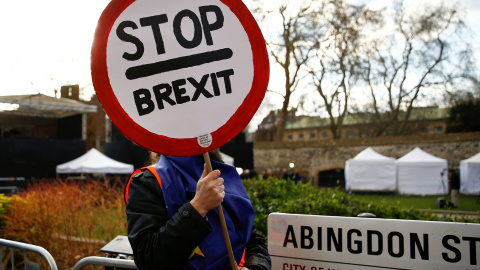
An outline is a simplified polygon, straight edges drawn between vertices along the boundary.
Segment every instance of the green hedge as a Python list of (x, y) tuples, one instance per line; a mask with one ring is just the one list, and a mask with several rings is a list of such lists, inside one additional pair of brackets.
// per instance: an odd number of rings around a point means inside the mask
[(263, 236), (267, 236), (267, 218), (269, 214), (274, 212), (317, 215), (340, 216), (354, 217), (363, 213), (373, 213), (377, 218), (396, 219), (421, 220), (430, 220), (475, 222), (464, 218), (457, 219), (448, 215), (443, 217), (439, 217), (429, 212), (422, 212), (413, 208), (405, 208), (392, 205), (376, 204), (365, 202), (355, 198), (355, 196), (335, 189), (320, 189), (307, 184), (300, 183), (296, 184), (292, 181), (283, 180), (279, 180), (275, 178), (266, 179), (248, 179), (243, 181), (246, 189), (251, 200), (256, 214), (254, 224)]

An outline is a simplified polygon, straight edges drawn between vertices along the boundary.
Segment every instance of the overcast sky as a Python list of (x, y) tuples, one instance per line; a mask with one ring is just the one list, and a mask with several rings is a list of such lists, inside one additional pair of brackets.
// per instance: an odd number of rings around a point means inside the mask
[[(108, 0), (84, 0), (80, 1), (64, 0), (0, 0), (0, 50), (1, 54), (0, 63), (0, 96), (5, 95), (34, 94), (39, 93), (54, 96), (54, 89), (59, 90), (62, 85), (73, 84), (79, 84), (84, 90), (84, 99), (89, 99), (94, 90), (91, 84), (90, 65), (90, 50), (96, 25), (101, 13), (108, 3)], [(476, 52), (480, 51), (480, 0), (461, 0), (460, 2), (467, 8), (467, 22), (472, 29), (477, 31), (475, 42)], [(272, 73), (271, 80), (276, 76)]]

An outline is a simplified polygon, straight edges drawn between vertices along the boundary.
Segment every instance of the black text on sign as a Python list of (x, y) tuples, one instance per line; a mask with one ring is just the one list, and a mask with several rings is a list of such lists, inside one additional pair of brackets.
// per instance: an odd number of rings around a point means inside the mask
[[(171, 106), (197, 100), (200, 95), (209, 98), (220, 95), (219, 79), (223, 79), (223, 88), (228, 95), (232, 92), (230, 78), (234, 73), (233, 68), (208, 74), (199, 79), (191, 77), (178, 79), (171, 82), (163, 82), (151, 87), (141, 88), (133, 91), (133, 97), (139, 116), (146, 115), (154, 111), (156, 102), (158, 110), (165, 109), (165, 102)], [(165, 29), (172, 31), (178, 44), (185, 49), (197, 48), (204, 41), (209, 46), (213, 45), (212, 32), (222, 28), (224, 23), (224, 17), (220, 7), (213, 5), (198, 7), (199, 16), (191, 10), (185, 9), (177, 13), (173, 19), (172, 29)], [(170, 71), (179, 70), (214, 62), (230, 59), (234, 52), (229, 48), (208, 51), (130, 67), (125, 71), (125, 77), (129, 80), (134, 80)], [(133, 34), (127, 33), (127, 29), (131, 32), (139, 27), (136, 22), (129, 20), (124, 20), (117, 26), (116, 33), (120, 40), (131, 43), (135, 46), (135, 52), (124, 52), (122, 56), (126, 61), (135, 61), (141, 59), (145, 51), (145, 47), (141, 39)], [(162, 14), (139, 18), (140, 27), (149, 27), (154, 38), (157, 55), (166, 54), (162, 30), (162, 26), (169, 21), (167, 14)], [(193, 26), (193, 36), (190, 40), (182, 33), (182, 24), (187, 19)], [(195, 88), (194, 94), (190, 98), (184, 86), (188, 83)], [(209, 20), (207, 15), (211, 15)]]

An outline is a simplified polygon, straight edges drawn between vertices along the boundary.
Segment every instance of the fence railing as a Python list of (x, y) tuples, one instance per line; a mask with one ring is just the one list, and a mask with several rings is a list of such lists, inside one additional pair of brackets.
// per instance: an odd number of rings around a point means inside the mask
[(87, 257), (86, 257), (82, 259), (76, 263), (72, 270), (79, 270), (86, 266), (93, 266), (93, 270), (95, 265), (107, 266), (112, 267), (115, 269), (118, 267), (125, 269), (137, 269), (137, 268), (133, 260), (121, 259), (111, 258), (93, 256)]
[[(58, 270), (55, 260), (47, 250), (39, 246), (19, 242), (3, 239), (0, 238), (0, 270), (3, 270), (4, 261), (3, 260), (4, 256), (3, 251), (5, 249), (10, 249), (10, 257), (7, 256), (7, 260), (10, 260), (12, 270), (16, 270), (14, 251), (16, 250), (23, 251), (24, 257), (23, 261), (25, 266), (25, 270), (41, 270), (42, 256), (51, 270)], [(87, 266), (92, 266), (92, 270), (97, 266), (113, 267), (114, 270), (118, 268), (125, 269), (138, 269), (132, 259), (111, 258), (94, 256), (90, 256), (82, 259), (76, 263), (72, 270), (79, 270)], [(37, 253), (38, 262), (33, 262), (28, 260), (27, 253)]]
[[(3, 239), (0, 239), (0, 268), (3, 268), (3, 247), (10, 248), (10, 253), (11, 269), (14, 270), (15, 266), (14, 250), (17, 249), (23, 251), (24, 257), (24, 261), (25, 269), (41, 269), (41, 258), (43, 257), (49, 266), (51, 270), (58, 270), (57, 266), (55, 261), (49, 252), (45, 249), (39, 246)], [(38, 261), (36, 262), (29, 261), (27, 255), (29, 253), (36, 253), (37, 255)]]

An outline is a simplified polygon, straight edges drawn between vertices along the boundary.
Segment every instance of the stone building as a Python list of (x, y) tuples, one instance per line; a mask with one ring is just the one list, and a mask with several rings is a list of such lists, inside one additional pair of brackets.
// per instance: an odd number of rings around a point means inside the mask
[[(282, 141), (286, 142), (303, 141), (313, 141), (334, 139), (330, 127), (330, 119), (317, 117), (305, 116), (295, 116), (296, 110), (290, 110), (287, 120), (284, 137)], [(426, 107), (424, 108), (417, 108), (413, 109), (403, 135), (426, 134), (444, 134), (446, 130), (446, 125), (448, 117), (448, 108)], [(349, 114), (344, 118), (342, 130), (339, 138), (356, 138), (375, 137), (374, 130), (374, 122), (371, 115), (363, 114)], [(258, 127), (255, 138), (256, 141), (275, 141), (275, 136), (276, 126), (278, 123), (279, 115), (279, 111), (272, 111), (262, 122)], [(386, 136), (394, 135), (392, 130), (387, 130)]]
[(346, 160), (355, 156), (368, 147), (372, 147), (377, 153), (398, 159), (417, 147), (433, 155), (447, 160), (449, 168), (458, 169), (460, 161), (470, 157), (480, 152), (480, 132), (470, 132), (466, 133), (426, 134), (357, 138), (350, 138), (310, 141), (274, 142), (254, 142), (254, 167), (257, 173), (270, 168), (276, 176), (282, 177), (283, 171), (290, 168), (292, 163), (302, 177), (303, 181), (319, 187), (332, 187), (337, 186), (344, 187), (344, 172)]
[[(256, 132), (254, 137), (256, 141), (276, 141), (276, 133), (277, 127), (280, 117), (280, 110), (275, 110), (277, 111), (272, 111), (263, 119)], [(300, 118), (296, 116), (296, 109), (288, 111), (287, 120), (286, 122), (289, 123), (295, 122)]]
[(270, 169), (279, 177), (283, 177), (283, 172), (292, 168), (299, 172), (304, 182), (308, 182), (316, 186), (325, 187), (344, 186), (344, 175), (345, 161), (355, 156), (366, 148), (371, 147), (380, 154), (395, 158), (399, 158), (418, 147), (431, 154), (448, 160), (450, 168), (458, 169), (460, 160), (470, 157), (480, 152), (480, 132), (446, 134), (448, 114), (448, 109), (430, 107), (414, 109), (405, 129), (405, 135), (397, 136), (388, 133), (384, 136), (376, 137), (369, 133), (372, 129), (372, 122), (364, 115), (350, 115), (345, 118), (341, 138), (334, 139), (329, 128), (329, 120), (324, 118), (303, 116), (290, 116), (287, 124), (283, 141), (275, 141), (272, 135), (276, 129), (276, 118), (278, 114), (272, 113), (260, 124), (255, 137), (254, 148), (254, 168), (258, 173)]

